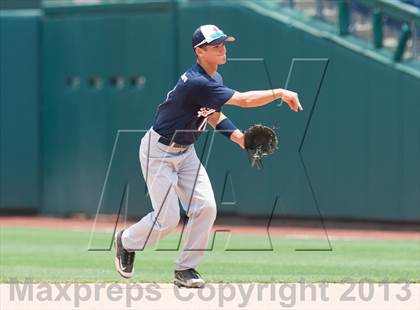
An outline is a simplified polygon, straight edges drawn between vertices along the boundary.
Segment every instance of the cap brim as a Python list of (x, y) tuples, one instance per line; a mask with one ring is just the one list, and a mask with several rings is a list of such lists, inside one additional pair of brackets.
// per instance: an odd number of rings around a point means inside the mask
[(229, 36), (225, 36), (221, 37), (212, 41), (212, 42), (206, 44), (211, 45), (217, 45), (224, 42), (232, 42), (236, 41), (235, 37)]

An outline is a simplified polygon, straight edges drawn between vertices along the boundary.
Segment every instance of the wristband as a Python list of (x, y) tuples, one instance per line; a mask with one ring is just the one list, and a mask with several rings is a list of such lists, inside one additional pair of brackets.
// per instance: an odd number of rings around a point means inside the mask
[(226, 117), (226, 118), (221, 121), (221, 122), (217, 124), (215, 129), (225, 136), (226, 136), (229, 140), (232, 134), (237, 128), (230, 119)]

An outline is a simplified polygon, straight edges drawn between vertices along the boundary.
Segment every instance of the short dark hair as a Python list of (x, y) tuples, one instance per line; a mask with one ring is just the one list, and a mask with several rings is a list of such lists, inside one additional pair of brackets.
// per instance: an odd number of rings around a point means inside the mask
[(210, 44), (205, 43), (205, 44), (199, 46), (194, 49), (194, 53), (197, 58), (198, 58), (198, 56), (196, 52), (196, 49), (199, 48), (203, 48), (205, 50), (208, 48), (206, 47)]
[(196, 48), (205, 48), (210, 45), (207, 43), (205, 43), (201, 45), (196, 47), (195, 49), (194, 47), (194, 51)]

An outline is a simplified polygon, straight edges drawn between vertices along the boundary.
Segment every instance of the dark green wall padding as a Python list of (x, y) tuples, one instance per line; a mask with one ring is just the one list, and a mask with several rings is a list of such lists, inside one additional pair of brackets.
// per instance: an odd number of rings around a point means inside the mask
[[(413, 221), (420, 221), (420, 80), (414, 76), (316, 35), (311, 34), (236, 2), (184, 3), (146, 1), (134, 5), (45, 8), (42, 20), (42, 184), (37, 185), (42, 192), (41, 212), (47, 214), (96, 213), (115, 213), (119, 208), (125, 184), (129, 184), (128, 214), (133, 215), (145, 214), (150, 208), (138, 162), (138, 144), (144, 130), (150, 127), (157, 106), (173, 86), (176, 80), (194, 61), (191, 45), (191, 34), (199, 24), (214, 23), (236, 37), (238, 42), (228, 45), (228, 56), (234, 58), (265, 58), (274, 87), (284, 87), (292, 60), (296, 57), (288, 86), (299, 93), (304, 109), (302, 113), (293, 113), (284, 105), (279, 107), (275, 104), (255, 109), (224, 107), (224, 111), (242, 130), (257, 122), (277, 126), (280, 140), (279, 151), (264, 161), (264, 170), (251, 169), (246, 156), (238, 147), (219, 134), (202, 137), (196, 148), (199, 155), (204, 154), (203, 160), (211, 179), (220, 211), (249, 215), (269, 215), (276, 200), (275, 214), (291, 216), (337, 218)], [(262, 61), (240, 61), (234, 60), (219, 68), (226, 84), (240, 91), (270, 88)], [(327, 72), (315, 107), (316, 94), (326, 62), (324, 58), (329, 60)]]
[[(44, 202), (42, 211), (48, 213), (64, 213), (83, 212), (95, 214), (116, 134), (119, 129), (143, 129), (151, 126), (155, 108), (160, 101), (164, 92), (172, 87), (175, 68), (174, 57), (174, 38), (170, 30), (174, 25), (174, 17), (172, 5), (163, 4), (159, 7), (146, 8), (142, 6), (131, 8), (130, 13), (110, 12), (82, 14), (67, 15), (62, 12), (46, 10), (43, 26), (44, 65), (44, 120), (43, 124), (44, 140)], [(115, 165), (119, 165), (119, 160), (130, 165), (117, 170), (114, 165), (109, 178), (111, 183), (107, 193), (117, 192), (116, 200), (109, 203), (109, 212), (116, 211), (126, 177), (130, 178), (131, 186), (137, 189), (131, 191), (130, 200), (135, 208), (136, 195), (138, 188), (132, 185), (141, 182), (137, 152), (138, 144), (141, 134), (123, 147), (118, 143)], [(96, 78), (100, 82), (96, 87), (92, 80)], [(124, 81), (124, 85), (115, 83), (116, 80)], [(111, 198), (103, 200), (108, 202)]]
[(39, 54), (40, 12), (35, 10), (23, 10), (11, 13), (7, 12), (0, 12), (0, 208), (15, 209), (31, 209), (35, 210), (40, 207), (40, 193), (41, 177), (40, 156), (41, 152), (39, 132), (40, 120), (39, 99), (40, 71)]
[(0, 3), (0, 9), (8, 10), (33, 9), (37, 9), (41, 7), (41, 1), (43, 0), (1, 0)]

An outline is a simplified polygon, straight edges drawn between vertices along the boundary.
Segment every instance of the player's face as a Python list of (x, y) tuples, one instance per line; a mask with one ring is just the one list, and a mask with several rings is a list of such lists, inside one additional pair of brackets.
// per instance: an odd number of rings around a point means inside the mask
[(222, 44), (214, 45), (210, 45), (206, 46), (206, 50), (204, 54), (204, 56), (207, 62), (213, 63), (218, 65), (227, 63), (226, 62), (226, 48), (224, 43), (220, 43)]

